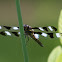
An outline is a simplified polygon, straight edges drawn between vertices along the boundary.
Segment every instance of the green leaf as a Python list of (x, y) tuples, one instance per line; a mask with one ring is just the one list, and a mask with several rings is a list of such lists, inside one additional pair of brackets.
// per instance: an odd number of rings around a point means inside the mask
[(56, 62), (62, 62), (62, 53), (57, 57)]
[(50, 54), (48, 58), (48, 62), (55, 62), (57, 57), (58, 57), (61, 52), (61, 47), (59, 46), (55, 48), (54, 48)]
[[(60, 34), (61, 32), (62, 33), (62, 15), (62, 10), (61, 10), (58, 23), (58, 28)], [(61, 45), (62, 43), (62, 35), (61, 33), (61, 35), (60, 39)]]

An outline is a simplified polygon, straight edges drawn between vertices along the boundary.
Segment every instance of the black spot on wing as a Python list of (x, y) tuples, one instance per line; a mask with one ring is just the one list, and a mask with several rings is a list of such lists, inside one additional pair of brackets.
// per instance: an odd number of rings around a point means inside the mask
[(57, 30), (57, 28), (56, 28), (52, 26), (51, 26), (56, 32)]
[(1, 32), (0, 33), (0, 34), (6, 36), (5, 32), (3, 31)]
[(34, 32), (34, 34), (40, 34), (41, 36), (42, 32)]
[(19, 37), (19, 36), (18, 32), (10, 32), (12, 33), (16, 36)]
[(19, 28), (18, 26), (17, 28)]
[(47, 32), (48, 31), (47, 27), (43, 27), (43, 30), (44, 28)]
[(46, 33), (51, 37), (49, 38), (54, 38), (53, 35), (53, 33)]
[(33, 28), (30, 29), (37, 29), (41, 30), (37, 27), (33, 27)]
[(9, 30), (12, 28), (7, 26), (6, 26), (2, 26)]

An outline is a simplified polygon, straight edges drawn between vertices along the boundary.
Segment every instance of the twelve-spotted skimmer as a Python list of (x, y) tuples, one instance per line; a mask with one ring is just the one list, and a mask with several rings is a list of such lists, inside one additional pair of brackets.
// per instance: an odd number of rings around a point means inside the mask
[[(39, 38), (39, 34), (45, 37), (49, 36), (50, 38), (54, 38), (54, 35), (52, 34), (55, 34), (57, 38), (58, 37), (59, 39), (60, 35), (61, 34), (62, 34), (62, 33), (52, 33), (52, 32), (56, 32), (57, 30), (58, 29), (52, 26), (44, 27), (34, 27), (32, 28), (31, 26), (24, 24), (23, 27), (24, 27), (24, 31), (27, 36), (29, 36), (36, 41), (39, 45), (43, 47), (43, 45), (38, 38)], [(12, 34), (18, 37), (19, 37), (20, 33), (19, 31), (19, 27), (14, 27), (4, 26), (0, 26), (0, 31), (1, 29), (0, 34), (4, 36), (9, 35), (7, 36), (12, 36)], [(38, 29), (39, 30), (43, 32), (38, 32), (33, 30), (36, 29)], [(49, 29), (51, 31), (49, 34)], [(44, 32), (45, 30), (46, 32), (47, 33)], [(5, 28), (5, 32), (4, 30)], [(3, 28), (4, 28), (4, 29), (3, 30)], [(13, 30), (14, 30), (14, 31), (13, 32)]]

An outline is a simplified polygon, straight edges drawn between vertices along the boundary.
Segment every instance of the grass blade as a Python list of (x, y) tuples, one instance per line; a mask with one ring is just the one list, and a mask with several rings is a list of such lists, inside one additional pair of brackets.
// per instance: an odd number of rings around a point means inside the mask
[(22, 46), (24, 58), (24, 62), (28, 62), (28, 58), (26, 46), (25, 41), (24, 31), (22, 19), (21, 12), (20, 4), (20, 0), (16, 0), (16, 5), (18, 18), (19, 24), (20, 34), (21, 32), (20, 37), (21, 35)]

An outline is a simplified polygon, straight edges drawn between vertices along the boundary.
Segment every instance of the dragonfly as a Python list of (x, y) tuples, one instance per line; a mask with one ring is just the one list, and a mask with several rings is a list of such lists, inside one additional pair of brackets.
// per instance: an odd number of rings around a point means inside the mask
[[(24, 27), (24, 33), (25, 33), (25, 35), (29, 36), (29, 37), (31, 37), (34, 41), (36, 41), (40, 46), (43, 47), (43, 45), (42, 42), (39, 40), (39, 35), (43, 36), (43, 37), (46, 37), (49, 36), (50, 38), (54, 38), (54, 35), (53, 35), (54, 33), (52, 33), (52, 32), (56, 32), (57, 31), (57, 28), (55, 28), (54, 26), (48, 26), (48, 27), (31, 27), (31, 26), (25, 24), (23, 26)], [(6, 36), (8, 35), (8, 36), (12, 36), (12, 33), (14, 36), (19, 37), (21, 33), (19, 32), (19, 27), (14, 27), (14, 26), (12, 26), (10, 27), (10, 26), (0, 26), (0, 29), (1, 30), (0, 33), (1, 35)], [(62, 34), (62, 33), (55, 33), (56, 37), (59, 38), (60, 37), (60, 34)], [(35, 31), (35, 30), (39, 30), (39, 31)], [(46, 33), (45, 33), (46, 30)], [(51, 31), (51, 32), (48, 32)], [(40, 32), (40, 31), (42, 31)]]

